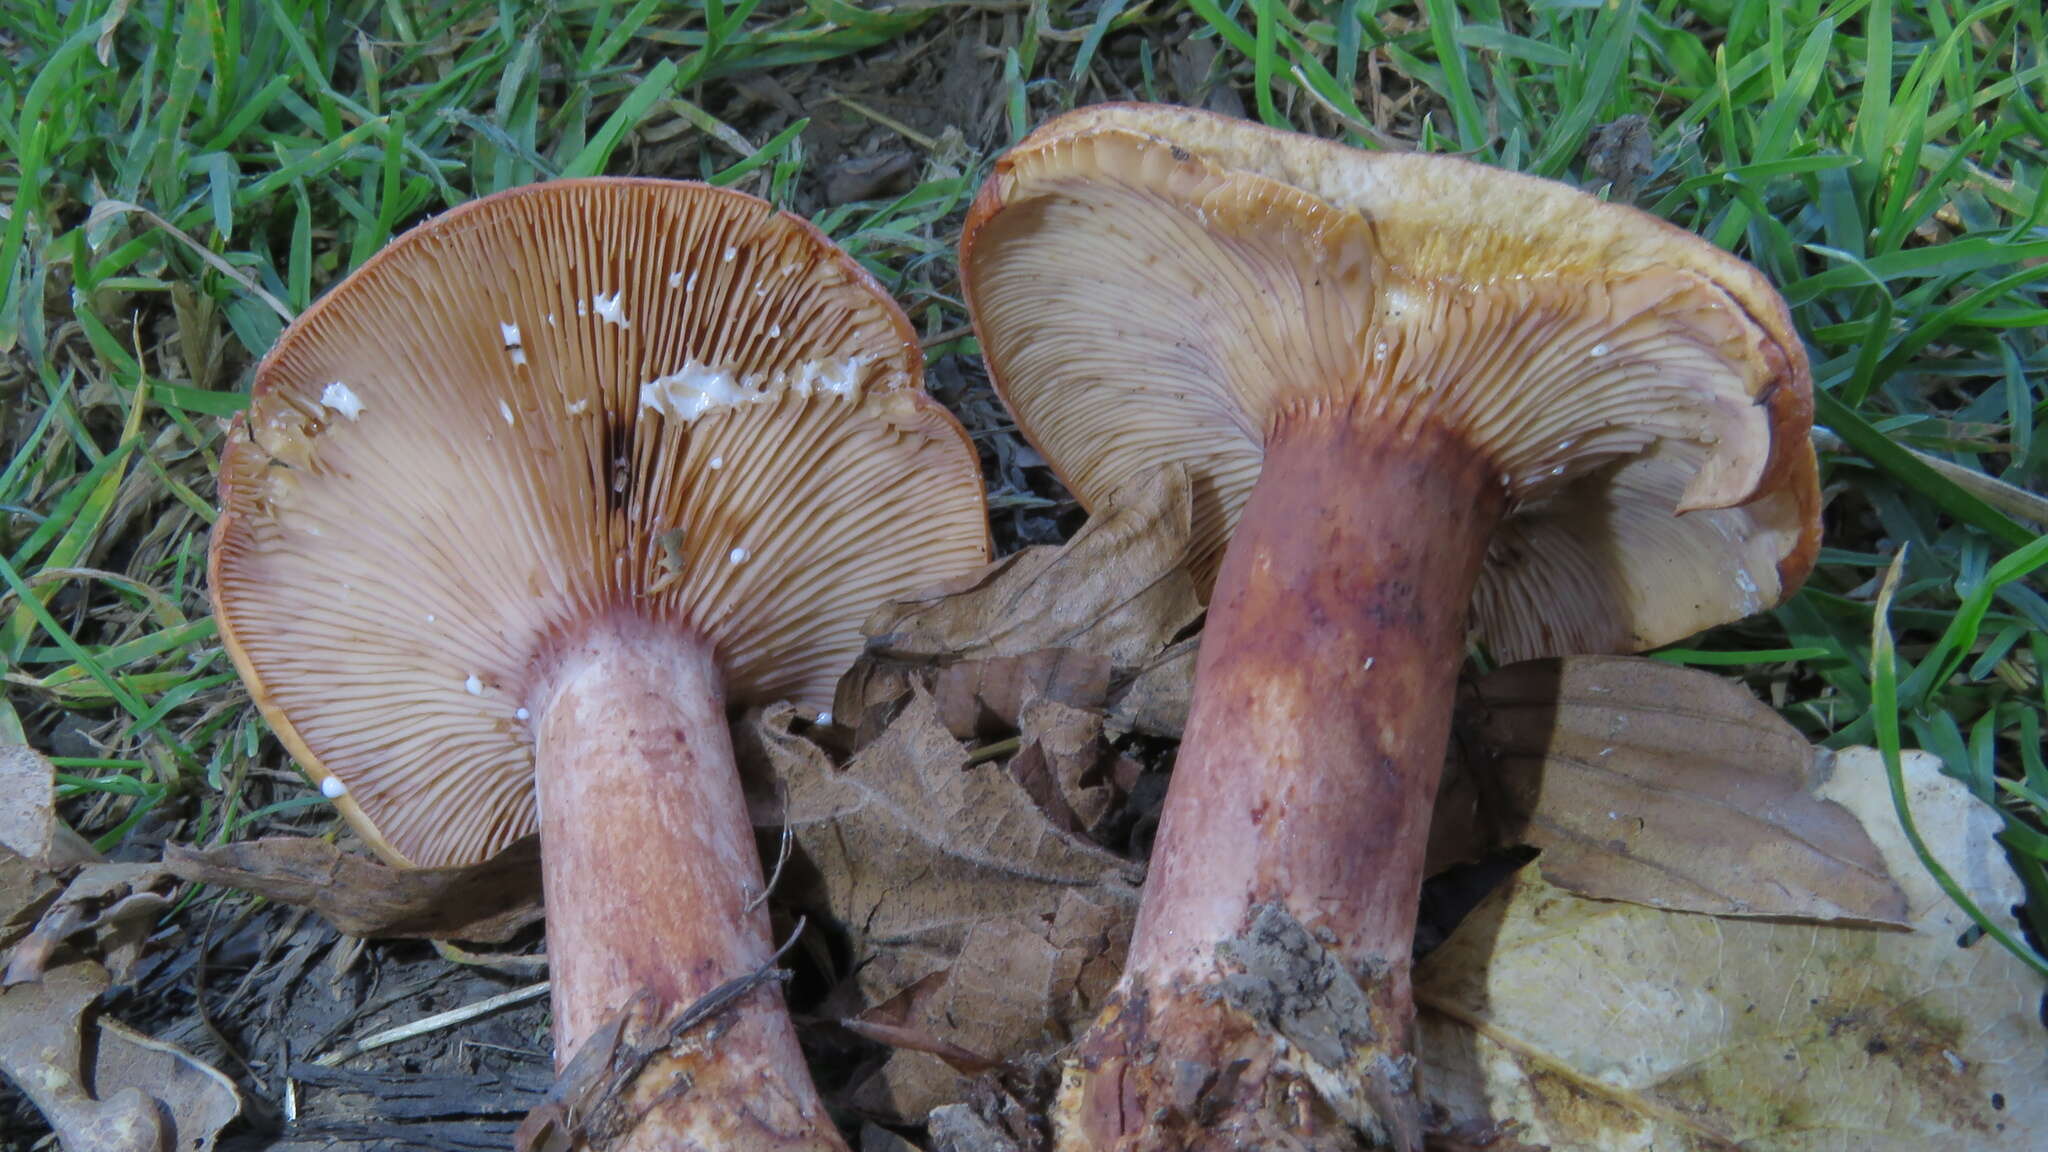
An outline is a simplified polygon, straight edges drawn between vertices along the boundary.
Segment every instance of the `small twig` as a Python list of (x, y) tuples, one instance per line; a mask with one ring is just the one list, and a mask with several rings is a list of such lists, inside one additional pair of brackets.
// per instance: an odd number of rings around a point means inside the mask
[(973, 751), (965, 761), (965, 766), (971, 766), (1005, 757), (1016, 753), (1021, 748), (1021, 735), (989, 744)]
[(974, 330), (971, 324), (962, 324), (941, 331), (920, 341), (920, 349), (927, 350), (972, 335)]
[(779, 808), (785, 816), (781, 831), (776, 862), (764, 886), (747, 904), (743, 910), (743, 914), (750, 914), (763, 905), (777, 885), (792, 854), (793, 846), (793, 831), (787, 820), (787, 795), (786, 784), (778, 787), (781, 792)]
[(552, 982), (544, 981), (374, 1034), (359, 1041), (351, 1042), (315, 1060), (317, 1066), (333, 1067), (354, 1056), (402, 1041), (464, 1023), (506, 1007), (533, 1000), (548, 993)]
[(509, 973), (530, 974), (546, 972), (549, 966), (546, 953), (536, 955), (480, 953), (466, 950), (446, 941), (436, 939), (431, 942), (435, 950), (444, 960), (460, 965), (488, 968)]
[(909, 140), (929, 152), (937, 149), (937, 143), (934, 139), (915, 130), (895, 119), (841, 93), (834, 92), (827, 99), (840, 104)]
[(202, 261), (238, 284), (261, 300), (288, 323), (296, 317), (291, 309), (258, 284), (252, 276), (237, 268), (158, 214), (140, 205), (112, 199), (98, 201), (89, 212), (88, 221), (93, 224), (110, 217), (131, 213), (142, 215), (180, 241)]
[(972, 1077), (1005, 1067), (1005, 1062), (987, 1057), (955, 1043), (906, 1026), (844, 1018), (839, 1021), (840, 1026), (857, 1035), (891, 1048), (919, 1052), (936, 1057), (963, 1075)]

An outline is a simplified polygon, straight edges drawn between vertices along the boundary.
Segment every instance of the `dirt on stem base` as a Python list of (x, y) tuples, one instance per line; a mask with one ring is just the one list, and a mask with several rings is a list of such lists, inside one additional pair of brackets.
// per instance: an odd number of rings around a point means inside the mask
[(1363, 984), (1278, 903), (1256, 907), (1244, 932), (1218, 945), (1221, 969), (1213, 980), (1181, 979), (1169, 987), (1125, 986), (1066, 1062), (1055, 1126), (1063, 1150), (1349, 1150), (1420, 1145), (1410, 1098), (1414, 1092), (1405, 972), (1366, 972)]

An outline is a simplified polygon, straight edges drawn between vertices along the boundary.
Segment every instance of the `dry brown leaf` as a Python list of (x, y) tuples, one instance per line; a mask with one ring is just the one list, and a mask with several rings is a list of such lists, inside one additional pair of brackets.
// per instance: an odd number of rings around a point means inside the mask
[(167, 848), (165, 866), (181, 879), (243, 889), (283, 903), (311, 908), (334, 923), (342, 933), (363, 938), (436, 938), (501, 944), (542, 918), (539, 838), (525, 837), (481, 865), (414, 869), (392, 868), (315, 838), (275, 837), (200, 850), (176, 845)]
[(169, 907), (176, 880), (160, 866), (152, 864), (95, 863), (82, 867), (70, 880), (60, 895), (46, 907), (33, 929), (12, 948), (0, 986), (9, 986), (38, 979), (56, 960), (59, 948), (68, 943), (106, 962), (116, 979), (125, 981), (156, 935), (160, 918)]
[(932, 690), (948, 729), (962, 740), (990, 740), (1020, 727), (1020, 716), (1032, 701), (1044, 699), (1083, 709), (1099, 708), (1108, 698), (1113, 668), (1105, 654), (1072, 648), (1051, 648), (1018, 655), (966, 661), (939, 667), (932, 679)]
[(52, 846), (57, 821), (52, 803), (53, 768), (48, 760), (29, 746), (21, 744), (0, 744), (0, 850), (31, 860), (44, 858)]
[[(882, 1021), (901, 1031), (907, 1041), (868, 1033), (899, 1048), (879, 1070), (855, 1088), (850, 1103), (870, 1114), (913, 1120), (958, 1097), (965, 1079), (983, 1070), (942, 1045), (987, 1061), (1010, 1060), (1059, 1048), (1096, 1016), (1116, 979), (1129, 939), (1133, 909), (1128, 901), (1088, 891), (1065, 891), (1050, 922), (1021, 916), (975, 924), (956, 956), (861, 1017), (862, 1021)], [(920, 1044), (913, 1038), (926, 1038), (938, 1044)]]
[(1164, 649), (1137, 670), (1115, 704), (1110, 718), (1117, 728), (1146, 735), (1178, 739), (1185, 728), (1190, 707), (1200, 636), (1179, 641)]
[[(765, 758), (783, 784), (785, 822), (795, 841), (790, 900), (841, 925), (852, 945), (855, 987), (865, 1005), (895, 1003), (872, 1020), (998, 1061), (1061, 1042), (1069, 1029), (1091, 1017), (1115, 975), (1135, 908), (1140, 867), (1056, 825), (1001, 763), (967, 766), (968, 752), (948, 730), (931, 695), (913, 682), (909, 701), (883, 735), (839, 769), (820, 747), (793, 732), (797, 717), (788, 707), (770, 708), (739, 741), (744, 756)], [(899, 1051), (874, 1079), (855, 1088), (856, 1101), (876, 1114), (915, 1121), (935, 1104), (956, 1098), (961, 1075), (929, 1052)]]
[(1539, 864), (1547, 881), (1583, 895), (1708, 913), (1902, 924), (1904, 902), (1869, 838), (1847, 810), (1813, 795), (1817, 757), (1800, 733), (1733, 680), (1638, 657), (1584, 657), (1512, 664), (1481, 679), (1460, 723), (1482, 757), (1474, 772), (1503, 842), (1539, 847)]
[[(880, 607), (862, 627), (869, 639), (866, 651), (841, 684), (834, 712), (872, 737), (914, 681), (932, 689), (944, 669), (949, 681), (941, 697), (950, 701), (966, 687), (965, 701), (947, 708), (961, 736), (963, 718), (984, 707), (1013, 716), (1031, 696), (1045, 695), (1079, 707), (1102, 705), (1113, 673), (1143, 668), (1199, 617), (1202, 609), (1195, 583), (1183, 566), (1191, 533), (1193, 497), (1186, 469), (1173, 465), (1137, 479), (1063, 546), (1030, 548), (1000, 560), (980, 573)], [(1055, 659), (1037, 655), (1050, 650), (1068, 651)], [(981, 662), (994, 665), (989, 669), (961, 668)]]
[(1042, 695), (1026, 704), (1016, 722), (1021, 731), (1019, 752), (1007, 762), (1011, 774), (1057, 826), (1075, 835), (1089, 835), (1097, 828), (1116, 798), (1117, 754), (1105, 739), (1103, 715), (1091, 710), (1074, 707)]
[[(159, 1152), (163, 1149), (208, 1152), (220, 1129), (237, 1115), (241, 1104), (232, 1082), (216, 1070), (172, 1046), (142, 1036), (111, 1021), (86, 1022), (86, 1012), (110, 983), (107, 971), (94, 962), (80, 961), (45, 971), (39, 979), (0, 990), (0, 1068), (45, 1116), (65, 1148), (75, 1152)], [(85, 1068), (86, 1029), (93, 1029), (91, 1069)]]
[(0, 951), (14, 948), (41, 920), (66, 887), (66, 877), (74, 867), (99, 858), (88, 845), (55, 816), (53, 800), (54, 769), (47, 759), (24, 744), (0, 744)]
[(931, 696), (919, 688), (886, 733), (838, 770), (820, 748), (792, 732), (794, 710), (776, 707), (764, 713), (755, 733), (785, 785), (786, 820), (801, 855), (823, 883), (817, 910), (846, 923), (862, 953), (913, 945), (955, 952), (973, 925), (1027, 909), (1053, 909), (1063, 891), (1107, 886), (1126, 891), (1140, 873), (1137, 865), (1057, 828), (999, 764), (966, 766), (967, 752), (943, 725)]
[[(1822, 1152), (2030, 1152), (2048, 1143), (2048, 1033), (2041, 1021), (2043, 981), (1989, 938), (1958, 947), (1968, 922), (1920, 865), (1895, 818), (1881, 759), (1863, 748), (1839, 754), (1819, 792), (1853, 814), (1902, 888), (1910, 931), (1723, 918), (1584, 899), (1547, 884), (1533, 866), (1491, 897), (1417, 970), (1426, 1095), (1455, 1125), (1518, 1120), (1522, 1140), (1577, 1152)], [(1995, 839), (2000, 819), (1922, 753), (1905, 758), (1906, 783), (1917, 821), (1929, 847), (1986, 912), (2017, 933), (2008, 910), (2023, 893)]]

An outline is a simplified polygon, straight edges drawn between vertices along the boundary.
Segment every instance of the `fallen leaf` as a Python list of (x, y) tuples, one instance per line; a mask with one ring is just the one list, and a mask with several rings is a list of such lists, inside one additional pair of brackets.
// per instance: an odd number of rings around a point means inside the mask
[(783, 786), (782, 818), (795, 843), (784, 899), (841, 927), (852, 949), (852, 992), (875, 1013), (866, 1018), (928, 1050), (900, 1049), (852, 1095), (871, 1114), (915, 1122), (931, 1107), (957, 1097), (964, 1074), (934, 1054), (948, 1046), (999, 1062), (1055, 1046), (1092, 1017), (1114, 979), (1135, 909), (1141, 866), (1096, 846), (1053, 820), (1001, 763), (968, 764), (968, 752), (947, 728), (930, 693), (912, 681), (908, 701), (884, 733), (840, 768), (821, 747), (794, 732), (798, 717), (786, 706), (767, 709), (737, 740), (744, 759), (766, 763)]
[(1162, 650), (1137, 670), (1115, 704), (1110, 717), (1117, 727), (1145, 735), (1178, 739), (1185, 728), (1190, 706), (1200, 638), (1196, 636), (1182, 640)]
[(962, 1084), (994, 1061), (1010, 1061), (1062, 1047), (1097, 1015), (1116, 980), (1129, 939), (1133, 910), (1129, 900), (1082, 890), (1064, 892), (1050, 921), (1023, 916), (976, 923), (951, 961), (909, 985), (860, 1018), (857, 1023), (882, 1023), (895, 1034), (855, 1028), (899, 1049), (850, 1094), (851, 1106), (868, 1113), (910, 1120), (959, 1097)]
[(1138, 865), (1057, 828), (999, 763), (966, 766), (967, 752), (946, 729), (928, 692), (915, 687), (910, 702), (882, 737), (862, 750), (843, 769), (835, 768), (823, 750), (793, 732), (794, 709), (774, 708), (764, 712), (754, 734), (785, 786), (784, 816), (799, 853), (823, 884), (813, 909), (847, 924), (859, 952), (912, 944), (956, 952), (974, 924), (1031, 909), (1053, 908), (1064, 890), (1108, 887), (1127, 892), (1142, 871)]
[(43, 859), (51, 847), (57, 821), (52, 804), (53, 768), (48, 760), (29, 746), (21, 744), (0, 744), (0, 849), (31, 860)]
[[(208, 1152), (220, 1130), (239, 1113), (240, 1102), (231, 1080), (175, 1047), (142, 1036), (109, 1020), (87, 1022), (87, 1011), (110, 984), (107, 970), (90, 961), (77, 961), (43, 972), (38, 979), (0, 990), (0, 1017), (8, 1022), (0, 1031), (0, 1067), (40, 1111), (65, 1147), (76, 1152), (160, 1152), (164, 1149)], [(89, 1070), (84, 1056), (88, 1046), (94, 1053)]]
[(938, 666), (930, 684), (948, 730), (961, 740), (989, 740), (1019, 728), (1022, 713), (1032, 701), (1043, 699), (1086, 710), (1100, 707), (1108, 698), (1113, 668), (1105, 654), (1074, 648), (1049, 648), (1014, 656), (1002, 656)]
[(1582, 895), (1709, 913), (1902, 924), (1905, 903), (1864, 830), (1847, 810), (1814, 794), (1819, 758), (1800, 733), (1736, 682), (1708, 673), (1637, 657), (1586, 657), (1511, 664), (1477, 681), (1459, 724), (1480, 758), (1472, 773), (1503, 843), (1535, 845), (1546, 881)]
[[(1958, 946), (1969, 921), (1921, 867), (1896, 819), (1881, 758), (1861, 748), (1837, 755), (1818, 793), (1852, 813), (1903, 890), (1908, 933), (1839, 924), (1784, 923), (1673, 912), (1581, 898), (1549, 884), (1533, 865), (1487, 899), (1416, 972), (1423, 1081), (1428, 1098), (1455, 1125), (1517, 1120), (1528, 1143), (1589, 1152), (1728, 1150), (1751, 1152), (2023, 1152), (2048, 1145), (2048, 1032), (2041, 1021), (2043, 981), (1989, 938)], [(2002, 821), (1924, 754), (1910, 753), (1903, 762), (1906, 786), (1920, 831), (1937, 858), (1989, 915), (2017, 934), (2009, 909), (2024, 895), (1995, 838)]]
[(181, 879), (242, 889), (287, 904), (312, 908), (347, 935), (365, 938), (431, 938), (502, 944), (542, 917), (539, 842), (530, 835), (481, 864), (457, 867), (401, 869), (387, 866), (315, 838), (275, 837), (201, 850), (173, 845), (166, 850), (166, 868)]
[(11, 950), (0, 986), (10, 986), (37, 979), (56, 961), (60, 947), (70, 943), (90, 955), (104, 960), (117, 980), (125, 981), (157, 933), (160, 918), (170, 906), (170, 894), (176, 887), (173, 876), (155, 864), (95, 863), (79, 869), (55, 900), (49, 903), (34, 926)]
[(53, 798), (54, 768), (46, 758), (25, 744), (0, 744), (0, 951), (14, 948), (41, 920), (66, 887), (66, 878), (75, 867), (98, 859), (98, 854), (55, 815)]
[(1019, 752), (1007, 762), (1010, 773), (1057, 826), (1071, 834), (1088, 836), (1100, 825), (1116, 798), (1117, 754), (1105, 738), (1104, 717), (1098, 712), (1072, 706), (1042, 695), (1026, 704), (1015, 722), (1021, 731)]
[[(1171, 465), (1134, 481), (1064, 545), (1029, 548), (999, 560), (981, 573), (881, 606), (863, 626), (868, 646), (839, 687), (834, 713), (860, 726), (864, 738), (877, 734), (914, 681), (931, 690), (942, 672), (948, 675), (948, 700), (971, 683), (971, 696), (997, 711), (1019, 709), (1029, 696), (1045, 695), (1079, 707), (1103, 704), (1112, 675), (1143, 668), (1199, 618), (1202, 608), (1194, 580), (1185, 569), (1192, 524), (1191, 484), (1184, 468)], [(971, 706), (949, 708), (955, 723)], [(1037, 655), (1049, 650), (1069, 653), (1052, 659)], [(987, 669), (964, 668), (981, 662), (995, 665)]]

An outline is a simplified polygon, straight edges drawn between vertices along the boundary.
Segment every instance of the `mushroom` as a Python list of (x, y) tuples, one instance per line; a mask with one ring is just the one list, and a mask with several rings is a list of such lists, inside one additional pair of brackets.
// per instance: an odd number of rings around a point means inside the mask
[[(258, 368), (251, 407), (224, 449), (210, 588), (228, 651), (271, 727), (373, 850), (398, 866), (476, 863), (537, 829), (541, 835), (558, 1067), (631, 1004), (628, 1039), (659, 1037), (672, 1015), (723, 983), (766, 968), (773, 955), (762, 873), (727, 727), (730, 707), (783, 698), (820, 711), (861, 643), (860, 622), (884, 597), (985, 564), (989, 537), (976, 455), (959, 424), (921, 389), (922, 352), (904, 315), (867, 273), (809, 224), (750, 196), (690, 183), (594, 178), (519, 188), (467, 204), (408, 232), (294, 321)], [(620, 1147), (843, 1148), (813, 1088), (778, 989), (771, 980), (655, 1060), (626, 1103), (642, 1118)]]
[(1023, 432), (1085, 506), (1095, 507), (1135, 473), (1178, 460), (1195, 476), (1197, 575), (1213, 584), (1190, 717), (1165, 804), (1125, 974), (1104, 1012), (1068, 1058), (1056, 1119), (1064, 1147), (1245, 1147), (1270, 1139), (1417, 1149), (1421, 1142), (1411, 1043), (1410, 960), (1425, 840), (1469, 628), (1502, 660), (1649, 648), (1771, 607), (1803, 581), (1819, 545), (1808, 367), (1783, 303), (1753, 268), (1670, 225), (1557, 184), (1438, 156), (1375, 154), (1187, 109), (1106, 104), (1054, 119), (1002, 157), (971, 211), (960, 249), (963, 278), (991, 375)]

